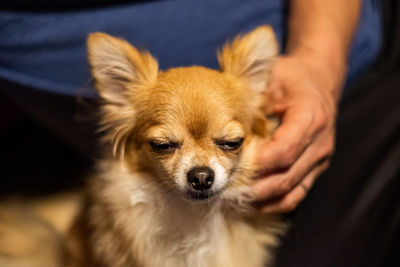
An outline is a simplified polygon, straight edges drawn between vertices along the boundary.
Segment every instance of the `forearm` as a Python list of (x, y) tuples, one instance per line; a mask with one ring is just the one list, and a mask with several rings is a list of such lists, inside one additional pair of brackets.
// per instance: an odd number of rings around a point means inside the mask
[[(330, 48), (341, 54), (346, 55), (358, 20), (362, 0), (291, 0), (290, 9), (288, 47), (288, 51), (299, 49), (305, 47), (326, 53), (329, 53)], [(320, 45), (322, 43), (325, 45)]]
[[(287, 54), (294, 54), (311, 55), (319, 59), (312, 62), (317, 64), (317, 61), (324, 62), (325, 66), (317, 66), (322, 67), (321, 72), (330, 72), (339, 77), (341, 73), (345, 73), (347, 57), (352, 39), (359, 17), (361, 4), (361, 0), (291, 0), (290, 4), (289, 31), (288, 35)], [(333, 86), (338, 90), (339, 86)], [(324, 73), (322, 75), (329, 75)]]

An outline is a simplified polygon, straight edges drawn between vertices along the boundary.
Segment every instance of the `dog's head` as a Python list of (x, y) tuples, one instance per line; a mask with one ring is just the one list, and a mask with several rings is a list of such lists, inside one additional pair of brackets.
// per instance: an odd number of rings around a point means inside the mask
[(102, 124), (107, 133), (106, 140), (112, 143), (114, 155), (126, 162), (129, 169), (134, 172), (141, 171), (150, 172), (152, 177), (168, 187), (175, 189), (187, 198), (195, 200), (206, 199), (219, 193), (227, 188), (234, 188), (247, 184), (255, 169), (254, 160), (257, 141), (269, 137), (268, 122), (261, 110), (261, 105), (265, 99), (264, 93), (273, 61), (277, 53), (277, 46), (272, 29), (266, 26), (262, 26), (243, 36), (238, 36), (233, 42), (226, 45), (218, 55), (221, 70), (214, 70), (198, 66), (177, 68), (173, 68), (166, 71), (159, 71), (157, 61), (147, 52), (138, 50), (123, 40), (100, 33), (91, 34), (88, 40), (89, 59), (98, 92), (103, 100), (102, 111)]

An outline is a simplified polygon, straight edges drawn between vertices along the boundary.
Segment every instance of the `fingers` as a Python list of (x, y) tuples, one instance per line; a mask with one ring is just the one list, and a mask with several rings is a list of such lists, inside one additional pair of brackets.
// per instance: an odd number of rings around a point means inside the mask
[[(273, 173), (259, 179), (252, 187), (254, 193), (258, 200), (265, 200), (279, 197), (289, 192), (310, 172), (321, 164), (320, 163), (331, 156), (333, 149), (333, 136), (328, 137), (322, 136), (317, 139), (315, 143), (311, 144), (290, 167), (282, 171)], [(306, 185), (308, 188), (312, 185)]]
[(305, 188), (311, 188), (316, 178), (329, 164), (329, 160), (334, 148), (335, 110), (336, 110), (335, 101), (324, 83), (316, 82), (321, 77), (314, 77), (310, 69), (299, 61), (289, 57), (282, 57), (276, 64), (270, 81), (267, 105), (264, 107), (266, 112), (281, 115), (282, 119), (281, 125), (273, 135), (271, 140), (260, 148), (257, 160), (261, 167), (259, 172), (262, 176), (252, 187), (255, 196), (262, 204), (262, 212), (268, 212), (289, 211), (295, 208), (307, 194)]
[(329, 165), (329, 159), (325, 159), (322, 163), (319, 164), (306, 175), (301, 182), (297, 185), (288, 193), (282, 197), (278, 199), (264, 203), (259, 207), (259, 211), (263, 213), (285, 213), (293, 211), (301, 202), (307, 195), (308, 191), (303, 187), (311, 188), (314, 183), (316, 179)]
[(276, 131), (273, 136), (271, 141), (263, 145), (259, 151), (258, 157), (258, 161), (262, 168), (262, 172), (266, 173), (272, 171), (286, 168), (292, 165), (310, 143), (315, 133), (313, 125), (314, 120), (311, 112), (306, 112), (309, 110), (304, 110), (303, 107), (289, 109), (284, 115), (281, 126)]

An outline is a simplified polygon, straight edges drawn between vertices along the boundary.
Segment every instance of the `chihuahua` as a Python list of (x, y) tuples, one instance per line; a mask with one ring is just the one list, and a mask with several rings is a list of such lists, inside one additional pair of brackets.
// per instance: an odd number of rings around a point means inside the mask
[[(277, 215), (258, 214), (251, 203), (255, 200), (250, 189), (259, 167), (255, 159), (258, 147), (269, 139), (277, 124), (265, 116), (267, 82), (278, 49), (272, 28), (261, 26), (247, 34), (238, 36), (218, 53), (220, 71), (197, 66), (174, 68), (160, 72), (156, 59), (147, 51), (140, 51), (125, 41), (102, 33), (91, 34), (88, 39), (89, 60), (96, 87), (102, 101), (100, 122), (105, 149), (96, 171), (91, 178), (82, 210), (65, 240), (40, 219), (28, 219), (25, 210), (16, 214), (0, 207), (0, 266), (97, 267), (255, 267), (272, 266), (274, 250), (279, 242), (279, 236), (285, 232), (286, 226)], [(66, 210), (52, 208), (50, 213)]]
[(265, 104), (267, 82), (278, 48), (272, 29), (267, 26), (261, 26), (245, 35), (240, 35), (224, 46), (218, 54), (220, 71), (198, 66), (176, 68), (160, 71), (156, 60), (149, 52), (140, 51), (125, 41), (102, 33), (91, 34), (88, 39), (89, 60), (96, 87), (103, 102), (101, 109), (101, 126), (105, 133), (104, 138), (114, 155), (106, 157), (99, 162), (98, 170), (91, 182), (88, 199), (82, 221), (85, 225), (86, 242), (82, 247), (84, 252), (81, 257), (87, 266), (200, 267), (252, 267), (271, 266), (273, 251), (285, 227), (278, 217), (267, 215), (251, 215), (252, 194), (250, 188), (258, 167), (255, 160), (256, 151), (260, 144), (267, 141), (275, 127), (275, 123), (268, 120), (262, 111)]

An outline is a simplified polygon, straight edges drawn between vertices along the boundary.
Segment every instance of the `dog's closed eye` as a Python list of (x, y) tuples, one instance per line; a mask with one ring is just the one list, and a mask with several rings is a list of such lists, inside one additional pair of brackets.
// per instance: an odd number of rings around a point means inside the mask
[(175, 152), (179, 147), (179, 144), (175, 142), (169, 141), (151, 140), (149, 143), (153, 151), (159, 154), (171, 154)]
[(244, 140), (244, 138), (234, 138), (236, 139), (228, 140), (223, 140), (225, 139), (217, 140), (215, 142), (216, 144), (221, 150), (226, 151), (235, 151), (239, 149), (242, 145)]

